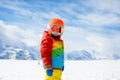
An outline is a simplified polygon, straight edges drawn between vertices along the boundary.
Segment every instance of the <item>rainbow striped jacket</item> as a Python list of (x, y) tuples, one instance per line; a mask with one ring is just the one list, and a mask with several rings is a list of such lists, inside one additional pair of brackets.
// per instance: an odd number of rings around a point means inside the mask
[(54, 38), (50, 35), (48, 31), (45, 31), (42, 37), (41, 44), (40, 45), (40, 49), (41, 57), (43, 62), (44, 68), (52, 68), (50, 67), (55, 68), (62, 69), (62, 68), (64, 65), (64, 44), (62, 39), (59, 38), (61, 37), (55, 38)]

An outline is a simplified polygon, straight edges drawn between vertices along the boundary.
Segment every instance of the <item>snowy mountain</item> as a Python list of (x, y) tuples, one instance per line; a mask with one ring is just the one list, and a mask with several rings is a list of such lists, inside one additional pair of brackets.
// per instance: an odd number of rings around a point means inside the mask
[[(13, 42), (8, 39), (10, 38), (5, 38), (7, 37), (1, 34), (0, 35), (1, 36), (3, 37), (0, 37), (0, 59), (11, 59), (26, 60), (31, 59), (33, 60), (40, 59), (39, 50), (39, 46), (33, 47), (28, 46), (24, 44), (25, 43), (19, 41), (17, 42)], [(68, 53), (65, 53), (65, 59), (68, 60), (97, 60), (108, 59), (112, 59), (116, 60), (120, 59), (120, 55), (119, 54), (107, 55), (103, 55), (105, 54), (100, 55), (100, 54), (94, 51), (92, 52), (90, 52), (86, 50), (83, 50), (79, 51), (72, 51)]]
[(95, 50), (91, 51), (83, 50), (79, 50), (81, 51), (72, 51), (68, 53), (65, 53), (68, 55), (65, 55), (65, 59), (70, 60), (119, 60), (120, 58), (120, 54), (116, 54), (118, 53), (114, 54), (109, 54), (111, 53), (107, 54), (103, 54), (98, 52), (95, 52)]
[[(28, 47), (24, 45), (24, 47), (20, 46), (21, 47), (17, 46), (13, 46), (8, 44), (9, 45), (3, 44), (4, 43), (0, 41), (0, 59), (15, 59), (26, 60), (30, 59), (34, 60), (39, 58), (39, 56), (38, 58), (39, 54), (36, 49), (37, 48)], [(38, 55), (38, 56), (37, 57), (37, 55)]]
[(95, 55), (94, 57), (93, 54), (85, 50), (80, 50), (82, 51), (73, 51), (69, 53), (68, 54), (66, 57), (66, 59), (71, 60), (94, 60), (95, 59)]

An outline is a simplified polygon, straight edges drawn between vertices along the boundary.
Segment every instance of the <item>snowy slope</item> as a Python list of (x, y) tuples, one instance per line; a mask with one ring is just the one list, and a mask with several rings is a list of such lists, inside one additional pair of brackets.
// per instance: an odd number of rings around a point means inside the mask
[[(101, 61), (103, 60), (96, 61), (98, 60), (94, 61), (94, 60), (92, 61), (65, 61), (65, 71), (63, 73), (62, 80), (120, 80), (120, 61), (107, 60)], [(26, 60), (0, 60), (0, 80), (44, 80), (43, 67), (42, 69), (41, 63), (39, 66), (38, 61), (28, 60), (24, 61)]]

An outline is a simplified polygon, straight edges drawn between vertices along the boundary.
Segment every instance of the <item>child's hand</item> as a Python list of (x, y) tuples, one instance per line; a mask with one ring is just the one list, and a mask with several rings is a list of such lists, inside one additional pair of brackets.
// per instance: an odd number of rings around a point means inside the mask
[(46, 73), (48, 76), (52, 76), (53, 70), (54, 69), (48, 69), (47, 71), (46, 69)]

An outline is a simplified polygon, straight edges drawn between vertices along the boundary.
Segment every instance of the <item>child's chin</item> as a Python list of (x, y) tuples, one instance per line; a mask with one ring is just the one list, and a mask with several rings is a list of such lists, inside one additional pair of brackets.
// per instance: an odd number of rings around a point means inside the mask
[(57, 37), (61, 35), (53, 35)]
[(57, 34), (52, 34), (57, 37), (57, 36), (61, 36)]

